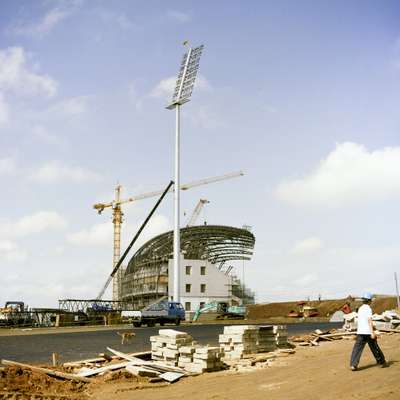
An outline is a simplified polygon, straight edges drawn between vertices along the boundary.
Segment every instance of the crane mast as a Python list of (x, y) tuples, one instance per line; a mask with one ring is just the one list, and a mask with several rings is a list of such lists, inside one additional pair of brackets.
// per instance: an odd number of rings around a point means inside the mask
[[(113, 267), (114, 269), (120, 259), (121, 247), (121, 227), (123, 215), (120, 202), (121, 185), (117, 185), (115, 192), (115, 204), (113, 208), (113, 213), (112, 220), (114, 228), (113, 241), (114, 241), (113, 248)], [(121, 281), (122, 269), (120, 268), (116, 274), (116, 276), (113, 280), (112, 299), (117, 302), (120, 298), (121, 292)]]

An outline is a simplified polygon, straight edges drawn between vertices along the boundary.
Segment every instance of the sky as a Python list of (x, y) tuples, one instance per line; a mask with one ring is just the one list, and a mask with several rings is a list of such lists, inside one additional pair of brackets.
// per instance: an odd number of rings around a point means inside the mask
[[(396, 1), (235, 1), (153, 1), (51, 0), (21, 1), (3, 0), (0, 6), (0, 305), (9, 300), (21, 300), (33, 307), (56, 307), (61, 298), (95, 298), (107, 278), (112, 266), (112, 225), (110, 208), (99, 215), (92, 207), (95, 203), (112, 201), (117, 183), (123, 185), (122, 198), (164, 188), (174, 176), (175, 113), (166, 109), (185, 48), (181, 44), (187, 39), (192, 46), (205, 45), (191, 101), (182, 107), (181, 146), (181, 181), (186, 182), (242, 170), (245, 176), (195, 188), (181, 193), (181, 219), (184, 226), (200, 198), (210, 200), (200, 215), (197, 223), (249, 226), (257, 239), (252, 260), (234, 264), (236, 275), (255, 292), (257, 302), (356, 296), (365, 291), (383, 294), (395, 294), (394, 272), (400, 272), (399, 226), (400, 172), (400, 4)], [(123, 205), (122, 246), (124, 250), (157, 199), (151, 198)], [(173, 198), (166, 197), (135, 248), (153, 236), (173, 228)]]

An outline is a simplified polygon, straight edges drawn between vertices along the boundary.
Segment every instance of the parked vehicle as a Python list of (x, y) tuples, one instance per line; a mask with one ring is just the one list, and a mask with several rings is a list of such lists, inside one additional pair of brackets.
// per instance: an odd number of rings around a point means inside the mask
[(134, 328), (135, 327), (140, 327), (141, 325), (154, 326), (157, 322), (162, 326), (167, 323), (172, 323), (176, 325), (180, 325), (181, 321), (185, 321), (185, 311), (181, 303), (162, 300), (162, 301), (152, 304), (143, 310), (139, 311), (132, 312), (131, 318), (132, 318)]
[(193, 317), (192, 322), (196, 322), (200, 316), (200, 314), (210, 312), (214, 312), (218, 314), (216, 319), (244, 319), (246, 314), (246, 306), (231, 306), (226, 302), (210, 302), (198, 308), (195, 313)]

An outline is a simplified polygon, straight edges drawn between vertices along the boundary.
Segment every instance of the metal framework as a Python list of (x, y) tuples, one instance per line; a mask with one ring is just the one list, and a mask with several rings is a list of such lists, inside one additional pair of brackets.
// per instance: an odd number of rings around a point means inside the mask
[(59, 299), (59, 309), (64, 311), (71, 312), (87, 312), (89, 308), (92, 312), (117, 311), (130, 310), (134, 310), (133, 305), (125, 301), (100, 300), (96, 299), (89, 300), (85, 299)]
[[(137, 308), (141, 308), (163, 296), (168, 296), (168, 260), (173, 258), (173, 230), (155, 237), (144, 244), (130, 260), (123, 278), (122, 289), (122, 295), (124, 300), (132, 304)], [(253, 234), (247, 230), (233, 227), (217, 225), (201, 225), (191, 227), (181, 228), (180, 232), (181, 244), (181, 252), (186, 259), (206, 260), (216, 265), (216, 268), (222, 267), (227, 261), (238, 260), (249, 260), (253, 253), (255, 238)]]

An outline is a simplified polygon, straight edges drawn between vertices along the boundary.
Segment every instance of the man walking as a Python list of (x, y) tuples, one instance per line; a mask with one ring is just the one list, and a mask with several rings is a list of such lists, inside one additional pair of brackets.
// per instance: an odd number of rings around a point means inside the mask
[(366, 343), (368, 343), (372, 353), (375, 358), (377, 363), (382, 367), (387, 367), (388, 365), (386, 362), (385, 357), (378, 344), (372, 321), (372, 311), (370, 305), (373, 297), (371, 293), (365, 293), (362, 297), (363, 304), (358, 311), (358, 318), (357, 337), (352, 351), (351, 358), (350, 367), (352, 371), (356, 371), (360, 360), (361, 355)]

